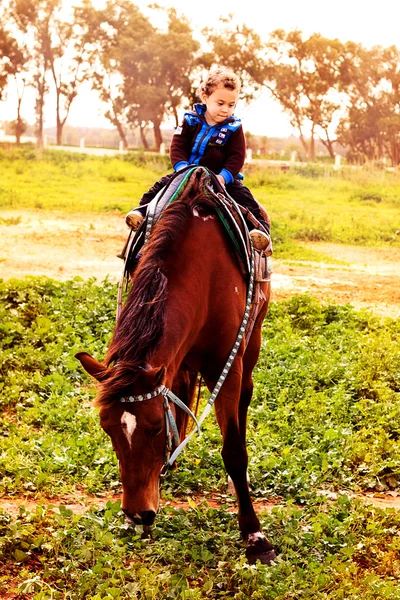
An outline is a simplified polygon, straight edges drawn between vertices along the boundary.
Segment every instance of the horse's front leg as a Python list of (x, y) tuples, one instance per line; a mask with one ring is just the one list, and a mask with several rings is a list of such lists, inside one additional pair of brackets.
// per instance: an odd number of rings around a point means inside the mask
[[(191, 408), (196, 389), (197, 377), (197, 372), (182, 367), (175, 375), (172, 387), (172, 391), (190, 408)], [(185, 438), (188, 421), (188, 414), (177, 407), (177, 413), (176, 420), (181, 442)]]
[[(243, 403), (244, 397), (250, 401), (252, 390), (243, 389), (242, 382), (242, 365), (237, 358), (217, 398), (215, 405), (217, 420), (222, 433), (223, 441), (222, 455), (225, 467), (234, 484), (238, 503), (238, 513), (239, 525), (243, 539), (247, 542), (246, 555), (251, 564), (259, 560), (265, 564), (270, 564), (276, 557), (273, 546), (262, 533), (260, 523), (254, 509), (250, 494), (247, 477), (248, 458), (245, 441), (245, 436), (241, 430), (245, 421), (245, 416), (243, 412)], [(242, 406), (239, 411), (239, 402)]]

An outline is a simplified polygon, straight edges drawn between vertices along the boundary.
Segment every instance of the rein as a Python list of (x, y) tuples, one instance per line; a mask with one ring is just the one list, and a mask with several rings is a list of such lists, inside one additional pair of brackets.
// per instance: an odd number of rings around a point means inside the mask
[[(245, 310), (235, 343), (234, 344), (220, 376), (202, 413), (198, 421), (193, 413), (184, 402), (177, 397), (170, 389), (163, 385), (146, 394), (124, 397), (119, 400), (124, 403), (140, 402), (162, 395), (164, 399), (164, 404), (166, 431), (166, 437), (165, 460), (159, 476), (163, 477), (166, 475), (169, 467), (175, 462), (177, 458), (192, 438), (196, 432), (201, 435), (200, 427), (209, 414), (221, 388), (229, 372), (238, 351), (246, 330), (246, 326), (249, 318), (254, 286), (254, 249), (252, 245), (250, 264), (250, 278), (247, 293)], [(195, 428), (181, 443), (175, 419), (169, 405), (169, 400), (178, 406), (192, 418), (195, 424)], [(175, 443), (175, 449), (172, 453), (172, 439)]]
[[(244, 313), (235, 342), (216, 384), (199, 419), (192, 412), (185, 403), (181, 400), (166, 386), (161, 385), (152, 392), (145, 394), (120, 398), (120, 401), (124, 403), (140, 402), (162, 395), (164, 399), (164, 405), (166, 432), (165, 460), (160, 474), (161, 478), (166, 475), (169, 467), (175, 462), (177, 458), (192, 438), (196, 432), (201, 435), (200, 427), (209, 414), (234, 361), (246, 331), (246, 327), (249, 319), (254, 288), (255, 270), (255, 252), (252, 241), (249, 235), (249, 241), (251, 252), (247, 264), (249, 275), (249, 280)], [(193, 419), (195, 427), (181, 443), (175, 419), (171, 410), (169, 400), (178, 406)], [(155, 217), (156, 205), (155, 198), (149, 205), (144, 243), (146, 244), (150, 235)], [(231, 202), (235, 207), (246, 231), (247, 228), (242, 213), (234, 200), (230, 198)], [(118, 318), (122, 302), (120, 302), (116, 313)], [(183, 185), (183, 181), (174, 195), (178, 194)], [(173, 441), (176, 446), (173, 452)]]

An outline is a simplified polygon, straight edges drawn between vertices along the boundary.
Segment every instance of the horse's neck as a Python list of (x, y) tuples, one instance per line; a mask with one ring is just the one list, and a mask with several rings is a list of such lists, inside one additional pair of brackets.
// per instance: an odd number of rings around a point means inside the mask
[(234, 335), (236, 325), (235, 316), (239, 314), (245, 301), (245, 287), (243, 279), (236, 264), (232, 258), (228, 244), (223, 236), (220, 224), (214, 214), (203, 216), (194, 214), (187, 222), (187, 226), (180, 239), (166, 260), (163, 270), (168, 278), (167, 291), (166, 314), (163, 334), (159, 344), (151, 357), (151, 365), (166, 365), (171, 376), (176, 372), (185, 357), (192, 351), (217, 342), (223, 344), (223, 340), (218, 340), (219, 331), (212, 329), (216, 326), (222, 329), (225, 322), (231, 321)]

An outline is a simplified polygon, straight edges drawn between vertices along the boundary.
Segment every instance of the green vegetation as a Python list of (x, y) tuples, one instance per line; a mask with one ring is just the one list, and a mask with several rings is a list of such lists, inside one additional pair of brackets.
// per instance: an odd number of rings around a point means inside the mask
[[(272, 219), (272, 228), (276, 257), (323, 261), (326, 256), (302, 245), (308, 241), (319, 241), (352, 244), (400, 246), (400, 175), (395, 172), (347, 169), (337, 172), (330, 166), (321, 167), (313, 166), (284, 173), (278, 173), (256, 164), (245, 168), (246, 183), (260, 202), (266, 207)], [(110, 211), (124, 213), (137, 204), (142, 194), (163, 174), (170, 170), (168, 158), (150, 154), (131, 153), (120, 157), (94, 157), (77, 153), (46, 151), (40, 159), (32, 149), (0, 153), (0, 208), (14, 210), (17, 218), (24, 208), (59, 210), (70, 212), (95, 212)]]
[[(273, 305), (265, 323), (262, 353), (255, 374), (255, 391), (250, 414), (251, 426), (249, 430), (250, 472), (255, 496), (276, 495), (304, 500), (322, 487), (386, 490), (396, 488), (400, 481), (400, 401), (398, 394), (400, 367), (399, 321), (378, 319), (367, 313), (359, 313), (348, 306), (322, 306), (305, 296)], [(41, 278), (1, 283), (0, 334), (2, 350), (0, 356), (3, 413), (0, 422), (2, 433), (0, 466), (2, 478), (0, 490), (6, 493), (32, 492), (48, 496), (82, 485), (90, 492), (118, 486), (119, 476), (111, 445), (99, 426), (96, 413), (89, 406), (95, 390), (73, 355), (84, 349), (102, 359), (114, 324), (116, 286), (106, 282), (100, 287), (92, 281), (84, 283), (77, 279), (63, 284)], [(181, 459), (179, 471), (171, 473), (164, 486), (164, 495), (202, 491), (224, 492), (225, 480), (220, 451), (220, 433), (211, 418), (204, 428), (204, 438), (196, 439)]]
[(85, 515), (74, 514), (64, 506), (52, 512), (51, 507), (38, 506), (32, 513), (22, 510), (15, 520), (0, 510), (0, 547), (9, 570), (0, 567), (0, 593), (10, 591), (10, 581), (21, 594), (17, 597), (38, 600), (73, 600), (152, 599), (157, 600), (221, 598), (240, 600), (285, 600), (291, 598), (355, 600), (361, 597), (367, 600), (377, 599), (400, 600), (399, 575), (400, 517), (393, 512), (369, 509), (343, 495), (334, 503), (323, 506), (317, 503), (302, 509), (290, 504), (261, 515), (262, 526), (281, 552), (276, 565), (269, 567), (260, 564), (249, 566), (243, 558), (244, 550), (238, 536), (236, 517), (224, 509), (216, 510), (203, 505), (188, 511), (166, 508), (161, 511), (151, 540), (144, 540), (122, 521), (119, 503), (109, 503), (101, 510), (90, 510)]
[[(24, 496), (34, 498), (40, 503), (34, 511), (21, 510), (16, 518), (0, 510), (0, 595), (18, 590), (21, 598), (88, 600), (143, 598), (166, 599), (181, 598), (337, 599), (400, 599), (400, 516), (394, 512), (368, 508), (342, 494), (333, 502), (320, 495), (320, 489), (375, 490), (398, 489), (400, 478), (399, 320), (380, 319), (346, 306), (324, 306), (305, 296), (272, 305), (265, 327), (261, 357), (255, 373), (255, 392), (249, 416), (248, 443), (252, 488), (255, 498), (281, 496), (281, 506), (261, 515), (262, 527), (281, 552), (276, 566), (247, 566), (235, 516), (226, 510), (230, 501), (219, 511), (203, 503), (188, 510), (164, 508), (159, 515), (151, 540), (144, 540), (122, 521), (119, 502), (75, 514), (65, 508), (52, 509), (51, 499), (72, 491), (110, 492), (119, 490), (119, 474), (110, 441), (101, 430), (95, 410), (90, 407), (95, 388), (72, 355), (82, 348), (102, 358), (114, 324), (116, 285), (76, 279), (66, 283), (29, 278), (0, 283), (0, 323), (1, 449), (0, 468), (2, 497)], [(171, 472), (161, 486), (164, 498), (170, 499), (194, 494), (225, 493), (226, 479), (220, 456), (220, 435), (213, 417), (208, 417), (202, 438), (195, 438), (179, 460), (179, 470)]]
[(382, 171), (352, 170), (345, 168), (337, 173), (331, 168), (311, 167), (284, 174), (270, 174), (259, 169), (250, 172), (248, 184), (260, 202), (269, 210), (273, 220), (273, 231), (276, 244), (283, 243), (283, 247), (291, 241), (319, 241), (350, 244), (373, 245), (400, 245), (400, 174)]
[(70, 152), (46, 151), (41, 158), (34, 150), (20, 150), (0, 153), (0, 170), (1, 174), (0, 195), (0, 208), (21, 210), (25, 208), (59, 210), (70, 212), (99, 212), (104, 211), (127, 212), (150, 186), (168, 169), (166, 160), (157, 155), (132, 154), (122, 159), (118, 157), (98, 157)]

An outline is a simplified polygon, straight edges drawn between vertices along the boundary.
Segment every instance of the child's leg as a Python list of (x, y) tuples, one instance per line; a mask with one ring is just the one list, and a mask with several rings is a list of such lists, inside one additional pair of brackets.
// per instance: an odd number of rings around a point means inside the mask
[(174, 173), (167, 175), (163, 177), (152, 186), (142, 197), (139, 204), (139, 207), (135, 208), (128, 212), (125, 219), (128, 226), (135, 230), (139, 228), (147, 212), (147, 206), (151, 201), (156, 196), (158, 192), (168, 184)]
[(260, 223), (267, 233), (270, 234), (270, 226), (264, 217), (260, 209), (258, 202), (256, 201), (248, 188), (242, 184), (240, 180), (236, 179), (232, 183), (227, 185), (227, 191), (237, 203), (246, 208), (253, 214)]
[(144, 194), (143, 195), (140, 201), (140, 206), (147, 204), (153, 199), (162, 188), (166, 186), (175, 174), (176, 173), (170, 173), (163, 177), (152, 186), (149, 191)]

